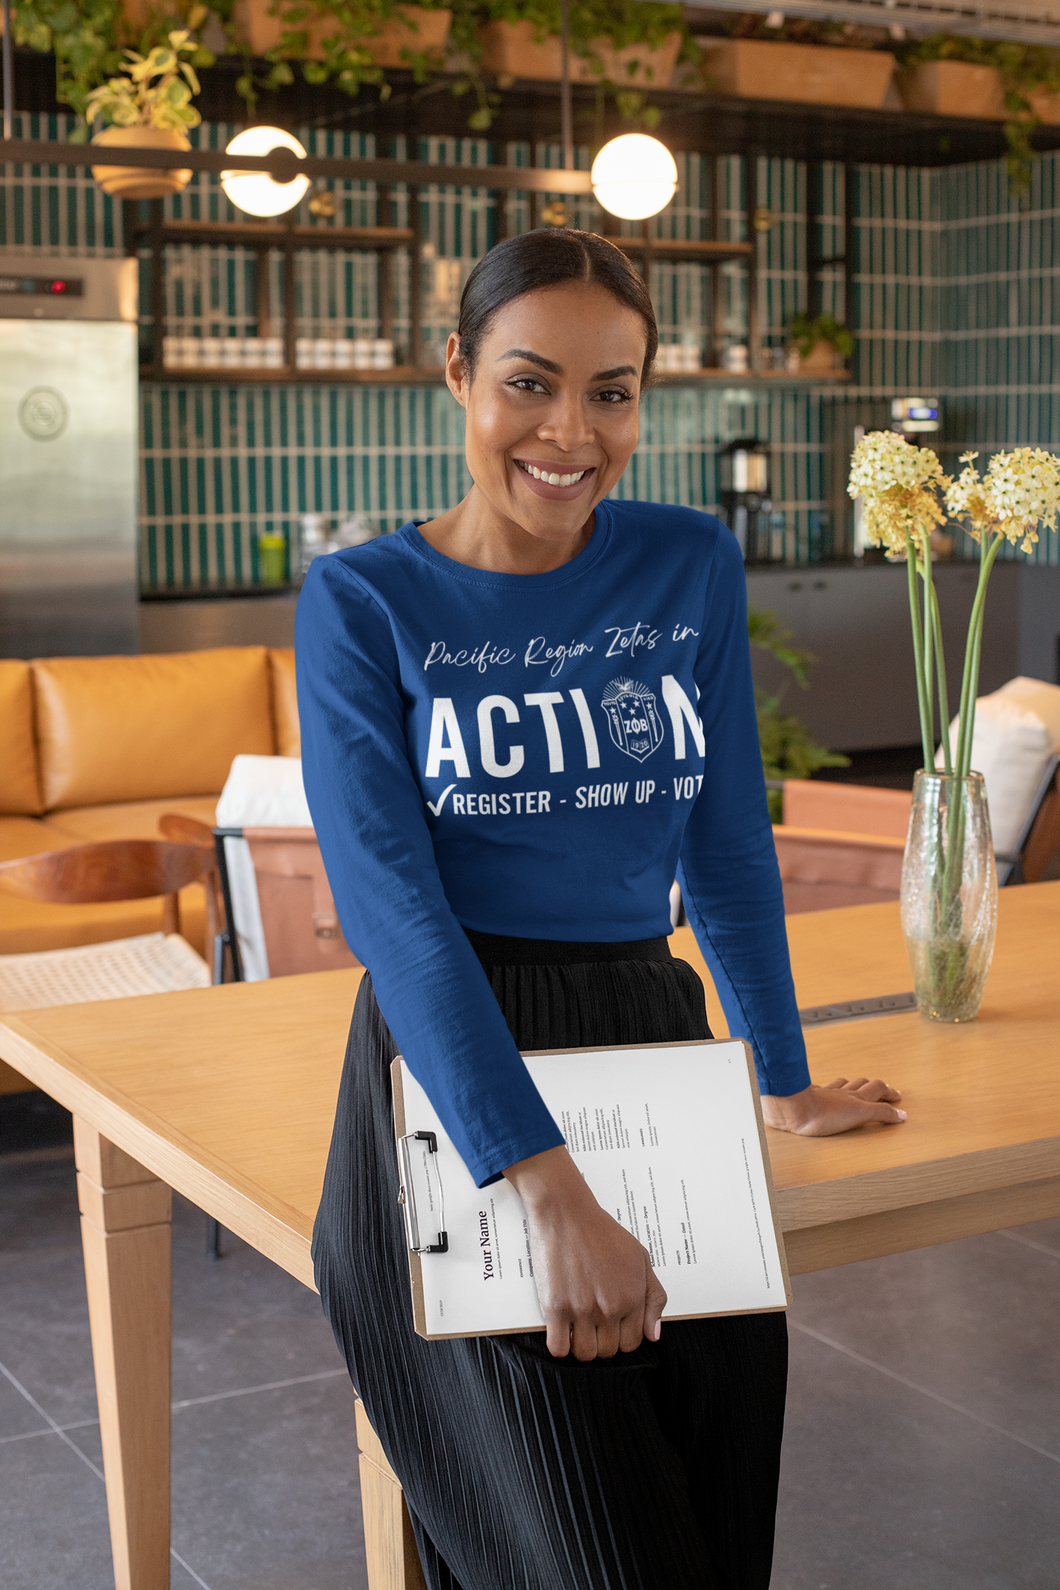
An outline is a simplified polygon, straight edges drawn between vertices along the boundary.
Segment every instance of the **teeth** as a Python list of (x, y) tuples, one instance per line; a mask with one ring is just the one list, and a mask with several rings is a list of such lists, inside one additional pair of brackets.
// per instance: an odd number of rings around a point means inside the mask
[(525, 469), (533, 478), (555, 486), (566, 487), (580, 481), (589, 471), (585, 469), (572, 474), (566, 474), (550, 473), (542, 471), (530, 464), (520, 461), (520, 467)]

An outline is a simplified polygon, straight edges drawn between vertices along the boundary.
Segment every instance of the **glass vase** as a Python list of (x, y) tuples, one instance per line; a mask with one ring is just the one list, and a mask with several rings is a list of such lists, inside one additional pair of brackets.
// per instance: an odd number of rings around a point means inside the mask
[(972, 1021), (977, 1016), (993, 953), (997, 912), (997, 877), (983, 775), (973, 772), (964, 777), (919, 771), (916, 775), (901, 880), (901, 919), (920, 1013), (927, 1019), (944, 1022)]

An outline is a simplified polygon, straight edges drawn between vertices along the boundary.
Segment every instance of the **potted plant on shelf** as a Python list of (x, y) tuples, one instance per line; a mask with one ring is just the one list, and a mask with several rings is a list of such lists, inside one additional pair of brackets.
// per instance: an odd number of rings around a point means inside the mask
[[(85, 115), (89, 126), (100, 120), (110, 123), (93, 137), (94, 144), (130, 147), (190, 148), (185, 130), (200, 123), (200, 113), (190, 102), (200, 90), (197, 75), (188, 58), (194, 54), (198, 45), (186, 29), (170, 32), (166, 43), (154, 46), (145, 56), (128, 49), (121, 73), (107, 80), (87, 96)], [(191, 179), (191, 169), (155, 170), (147, 168), (94, 166), (92, 170), (95, 179), (107, 194), (124, 199), (158, 198), (181, 191)]]
[[(681, 7), (652, 0), (572, 0), (569, 10), (570, 76), (573, 82), (607, 82), (621, 89), (667, 88), (681, 52), (694, 51)], [(559, 0), (477, 0), (480, 24), (477, 30), (481, 67), (503, 81), (519, 78), (558, 81), (563, 77)]]
[[(916, 775), (901, 883), (902, 924), (921, 1013), (933, 1021), (970, 1021), (977, 1015), (992, 954), (996, 921), (997, 883), (984, 779), (970, 764), (987, 586), (994, 562), (1005, 541), (1030, 549), (1040, 525), (1055, 526), (1060, 505), (1060, 464), (1050, 453), (1026, 447), (995, 455), (982, 478), (974, 467), (975, 453), (963, 455), (964, 470), (955, 481), (945, 475), (935, 454), (889, 431), (866, 435), (854, 450), (848, 491), (862, 499), (866, 539), (887, 548), (891, 558), (906, 561), (924, 767)], [(947, 510), (979, 544), (979, 577), (968, 626), (958, 719), (950, 726), (939, 604), (932, 576), (931, 531), (946, 520)], [(943, 738), (936, 757), (935, 699)]]
[(1028, 187), (1035, 153), (1029, 141), (1029, 130), (1043, 123), (1060, 123), (1060, 51), (1044, 46), (939, 34), (911, 42), (895, 50), (900, 64), (897, 87), (907, 109), (939, 115), (971, 117), (1003, 121), (1012, 191), (1023, 194)]
[(739, 97), (860, 108), (883, 107), (894, 74), (894, 58), (889, 50), (864, 47), (881, 32), (833, 22), (783, 18), (775, 28), (769, 23), (781, 13), (749, 13), (738, 17), (728, 26), (728, 37), (699, 37), (705, 81), (716, 90)]
[[(307, 83), (333, 82), (353, 95), (364, 82), (384, 84), (384, 68), (412, 70), (420, 82), (443, 64), (453, 16), (452, 8), (432, 3), (410, 5), (394, 0), (234, 0), (229, 26), (230, 38), (245, 55), (265, 58), (273, 67), (264, 84), (272, 88), (294, 81), (290, 61), (301, 61)], [(253, 74), (248, 70), (238, 85), (245, 98), (252, 97)]]
[[(831, 375), (851, 356), (854, 346), (853, 335), (849, 329), (829, 315), (821, 314), (815, 317), (801, 313), (793, 316), (788, 325), (789, 360), (801, 374), (816, 375)], [(796, 355), (797, 363), (789, 358), (792, 353)]]

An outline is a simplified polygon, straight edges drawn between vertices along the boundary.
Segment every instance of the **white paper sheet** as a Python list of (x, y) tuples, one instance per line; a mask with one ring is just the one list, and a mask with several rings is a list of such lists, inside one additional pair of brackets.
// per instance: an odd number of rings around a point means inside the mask
[[(748, 1050), (740, 1040), (527, 1056), (527, 1065), (578, 1166), (601, 1205), (644, 1244), (669, 1298), (663, 1319), (784, 1308), (789, 1299), (756, 1105), (757, 1096)], [(448, 1253), (413, 1255), (411, 1267), (418, 1328), (427, 1337), (541, 1329), (543, 1319), (533, 1280), (528, 1228), (523, 1203), (506, 1180), (478, 1190), (421, 1088), (401, 1060), (396, 1102), (399, 1131), (434, 1131), (438, 1142), (436, 1169), (442, 1185)]]

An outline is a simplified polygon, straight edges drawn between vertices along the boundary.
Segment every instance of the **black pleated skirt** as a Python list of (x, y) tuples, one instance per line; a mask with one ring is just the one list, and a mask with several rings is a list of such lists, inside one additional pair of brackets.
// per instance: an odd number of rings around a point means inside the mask
[[(660, 1343), (592, 1363), (550, 1357), (543, 1333), (428, 1342), (414, 1334), (403, 1220), (400, 1214), (389, 1067), (396, 1049), (365, 974), (355, 1006), (313, 1248), (317, 1285), (354, 1384), (404, 1489), (430, 1590), (766, 1590), (770, 1576), (786, 1371), (786, 1330), (782, 1313), (663, 1324)], [(518, 1045), (527, 1050), (710, 1038), (702, 985), (691, 966), (671, 958), (666, 939), (623, 945), (564, 944), (469, 934)]]

